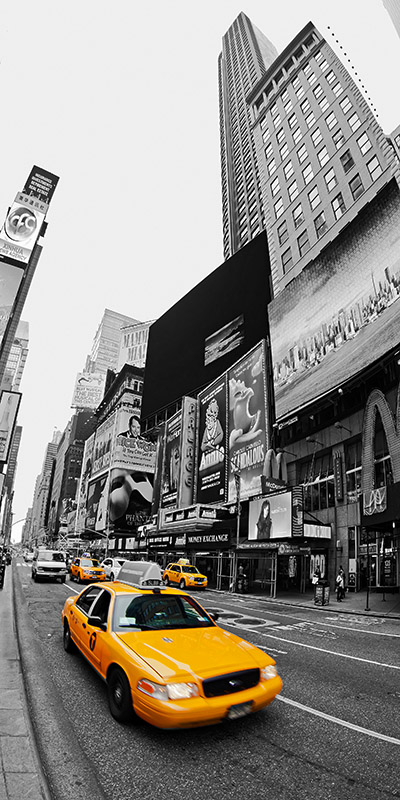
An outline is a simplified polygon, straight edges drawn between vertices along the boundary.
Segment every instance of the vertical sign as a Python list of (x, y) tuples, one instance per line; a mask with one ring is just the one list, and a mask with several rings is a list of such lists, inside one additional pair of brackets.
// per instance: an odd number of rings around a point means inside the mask
[(2, 391), (0, 399), (0, 462), (7, 462), (15, 424), (21, 398), (21, 393), (6, 391)]
[(340, 452), (336, 452), (334, 455), (334, 479), (336, 499), (342, 502), (343, 498), (343, 475), (342, 458)]
[(227, 431), (227, 382), (225, 374), (220, 379), (199, 394), (198, 398), (199, 402), (198, 442), (197, 503), (225, 502), (226, 439)]
[(166, 422), (166, 429), (162, 476), (161, 491), (161, 507), (163, 508), (177, 505), (180, 460), (181, 456), (181, 436), (182, 410), (181, 410)]
[(195, 444), (197, 402), (192, 398), (184, 396), (182, 410), (182, 437), (180, 467), (179, 483), (178, 502), (178, 507), (186, 507), (192, 504), (193, 500), (194, 466)]
[(292, 488), (292, 536), (294, 537), (303, 536), (304, 530), (304, 493), (303, 486), (296, 486)]

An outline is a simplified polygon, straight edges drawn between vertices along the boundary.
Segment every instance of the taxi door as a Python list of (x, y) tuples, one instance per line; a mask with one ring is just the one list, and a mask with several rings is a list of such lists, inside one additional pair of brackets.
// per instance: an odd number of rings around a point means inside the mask
[(71, 577), (77, 578), (78, 570), (80, 564), (80, 560), (79, 558), (75, 558), (72, 562), (70, 568)]
[(102, 623), (107, 626), (106, 631), (98, 625), (91, 626), (87, 618), (86, 622), (84, 644), (85, 649), (82, 651), (86, 657), (98, 671), (100, 671), (102, 654), (103, 652), (105, 639), (108, 635), (109, 624), (111, 611), (111, 602), (112, 596), (108, 590), (103, 588), (90, 609), (90, 618), (95, 617), (99, 617)]
[(87, 656), (88, 644), (88, 628), (87, 621), (90, 609), (94, 602), (102, 591), (102, 586), (91, 585), (79, 595), (75, 603), (70, 610), (72, 618), (68, 620), (73, 639), (75, 640), (78, 647), (86, 657)]
[(170, 576), (170, 580), (176, 583), (179, 583), (180, 577), (181, 569), (180, 565), (175, 564), (171, 566)]

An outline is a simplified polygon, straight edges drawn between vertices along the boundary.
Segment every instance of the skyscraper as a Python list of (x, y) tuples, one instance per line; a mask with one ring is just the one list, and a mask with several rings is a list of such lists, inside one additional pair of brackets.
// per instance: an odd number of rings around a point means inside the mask
[(400, 4), (399, 0), (383, 0), (383, 4), (388, 13), (400, 38)]
[(222, 51), (218, 59), (219, 82), (220, 132), (224, 259), (229, 257), (264, 228), (263, 220), (264, 214), (251, 121), (246, 96), (267, 71), (278, 55), (276, 48), (253, 24), (242, 11), (224, 36), (222, 42)]
[(103, 316), (96, 333), (93, 341), (91, 354), (88, 359), (91, 367), (89, 371), (93, 371), (106, 373), (108, 369), (117, 370), (121, 338), (121, 328), (136, 323), (140, 321), (109, 309), (105, 309)]

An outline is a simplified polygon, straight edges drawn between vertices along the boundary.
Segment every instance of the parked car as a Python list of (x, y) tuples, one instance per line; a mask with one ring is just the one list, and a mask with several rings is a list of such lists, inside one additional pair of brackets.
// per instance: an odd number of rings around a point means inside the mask
[(122, 558), (107, 558), (100, 563), (110, 581), (116, 580), (119, 572), (126, 559)]
[(164, 587), (159, 566), (153, 563), (127, 561), (121, 569), (118, 581), (108, 584), (93, 584), (78, 595), (67, 598), (62, 613), (64, 651), (71, 653), (77, 648), (106, 683), (110, 712), (118, 722), (127, 722), (136, 715), (154, 726), (165, 729), (194, 727), (236, 719), (260, 710), (271, 703), (282, 688), (282, 681), (276, 669), (274, 659), (242, 638), (216, 625), (217, 614), (208, 613), (192, 596), (177, 589)]
[(34, 551), (32, 563), (31, 575), (32, 579), (36, 582), (40, 579), (60, 580), (61, 582), (65, 582), (68, 571), (64, 552), (43, 548), (39, 548)]
[(26, 551), (24, 554), (24, 560), (26, 563), (30, 563), (33, 561), (34, 553), (33, 551)]

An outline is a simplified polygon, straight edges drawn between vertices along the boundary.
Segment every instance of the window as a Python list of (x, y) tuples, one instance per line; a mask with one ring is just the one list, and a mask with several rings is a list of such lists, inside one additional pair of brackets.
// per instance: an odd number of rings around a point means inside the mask
[(348, 122), (350, 127), (353, 132), (357, 130), (361, 125), (361, 122), (356, 112), (355, 112), (349, 117)]
[(346, 150), (340, 158), (344, 171), (346, 174), (353, 167), (355, 162), (354, 161), (351, 154), (350, 150)]
[(289, 248), (282, 254), (281, 261), (284, 274), (285, 273), (292, 267), (293, 261), (291, 252), (291, 248)]
[(308, 128), (310, 128), (314, 125), (315, 121), (314, 113), (312, 111), (305, 119), (305, 121), (307, 125)]
[(362, 459), (362, 448), (361, 441), (357, 441), (346, 445), (345, 454), (346, 479), (347, 497), (347, 502), (357, 502), (358, 498), (362, 494), (361, 483)]
[(329, 102), (325, 96), (322, 96), (318, 102), (320, 108), (323, 113), (329, 106), (330, 105)]
[(272, 104), (270, 109), (272, 117), (278, 116), (279, 114), (277, 106), (275, 102), (274, 104)]
[(324, 211), (323, 211), (315, 218), (314, 222), (317, 238), (319, 238), (328, 230), (328, 226), (327, 225)]
[(298, 143), (302, 138), (302, 133), (299, 127), (293, 133), (293, 140), (295, 144), (299, 144)]
[(311, 135), (311, 138), (315, 147), (322, 141), (322, 135), (320, 130), (318, 126), (313, 132)]
[(285, 220), (277, 229), (279, 244), (282, 245), (288, 240), (288, 235), (287, 224)]
[(316, 99), (317, 99), (323, 95), (323, 90), (320, 84), (319, 84), (313, 89), (313, 93)]
[(345, 142), (345, 138), (341, 129), (339, 129), (332, 135), (332, 139), (334, 143), (337, 150), (340, 149), (341, 145)]
[(348, 97), (346, 96), (339, 104), (342, 109), (343, 113), (347, 113), (352, 107), (352, 105)]
[(293, 210), (292, 214), (295, 228), (297, 229), (304, 221), (304, 216), (301, 203), (300, 204), (296, 206)]
[(361, 179), (358, 173), (349, 183), (349, 187), (352, 194), (354, 200), (358, 199), (362, 195), (364, 191), (364, 187)]
[(343, 92), (342, 84), (339, 82), (332, 87), (332, 90), (334, 94), (336, 97), (340, 96)]
[(335, 173), (332, 167), (324, 176), (326, 185), (329, 192), (337, 185), (337, 181)]
[(292, 114), (288, 119), (288, 124), (290, 128), (291, 129), (292, 129), (296, 126), (297, 122), (297, 119), (296, 114)]
[(296, 95), (299, 100), (305, 93), (305, 91), (302, 85), (298, 76), (296, 76), (292, 83), (293, 88)]
[(280, 189), (279, 180), (278, 176), (277, 178), (276, 176), (271, 183), (271, 192), (273, 197), (277, 195)]
[(275, 216), (277, 220), (283, 213), (284, 209), (283, 201), (282, 198), (279, 198), (279, 199), (274, 205)]
[(320, 62), (319, 66), (322, 72), (326, 71), (327, 68), (328, 70), (329, 65), (325, 58), (324, 60)]
[(286, 180), (289, 180), (292, 175), (293, 175), (294, 171), (293, 165), (290, 159), (284, 167), (284, 173)]
[(280, 149), (280, 156), (282, 161), (285, 159), (289, 152), (289, 148), (287, 143), (285, 142), (283, 146)]
[(357, 139), (357, 143), (360, 149), (362, 154), (366, 153), (371, 149), (372, 145), (367, 133), (365, 132)]
[(375, 155), (367, 164), (367, 167), (371, 176), (372, 180), (375, 181), (382, 173), (382, 169), (378, 159)]
[(303, 68), (304, 75), (308, 78), (312, 71), (311, 67), (309, 63), (306, 63)]
[(311, 209), (313, 210), (319, 205), (320, 201), (321, 203), (318, 189), (316, 186), (309, 192), (308, 196)]
[[(302, 466), (300, 482), (304, 484), (304, 507), (308, 512), (318, 511), (335, 506), (335, 493), (332, 454), (317, 458), (313, 461), (305, 462)], [(312, 350), (309, 357), (310, 363), (315, 363), (318, 356), (318, 350)]]
[(76, 604), (85, 615), (88, 615), (91, 607), (93, 603), (103, 588), (94, 586), (90, 586), (77, 600)]
[(329, 129), (332, 129), (337, 123), (337, 119), (333, 111), (326, 117), (326, 123)]
[(271, 176), (276, 170), (276, 163), (274, 158), (267, 164), (267, 168), (269, 176)]
[(292, 183), (288, 188), (288, 192), (291, 203), (297, 196), (299, 194), (296, 180), (292, 182)]
[(307, 159), (308, 155), (307, 151), (306, 146), (307, 145), (303, 144), (302, 145), (297, 152), (298, 159), (300, 164), (304, 162)]
[(284, 141), (285, 137), (284, 129), (282, 128), (277, 132), (276, 136), (278, 144), (280, 144)]
[(270, 131), (268, 128), (263, 132), (262, 137), (265, 144), (270, 138), (271, 134), (270, 135)]
[(286, 100), (284, 102), (284, 109), (287, 115), (290, 111), (291, 111), (293, 106), (291, 98), (288, 96)]
[(306, 98), (300, 105), (300, 107), (304, 115), (306, 115), (311, 108), (311, 106), (308, 98)]
[(267, 159), (271, 158), (273, 154), (273, 148), (272, 143), (269, 143), (266, 149), (265, 150), (265, 154)]
[(307, 229), (300, 234), (300, 235), (297, 240), (300, 257), (302, 257), (310, 248), (310, 246)]
[(332, 84), (336, 80), (336, 76), (333, 70), (330, 70), (326, 75), (325, 77), (328, 84)]
[(314, 176), (313, 170), (311, 164), (308, 164), (303, 170), (302, 172), (304, 181), (306, 186), (310, 181), (311, 181)]
[(331, 202), (332, 207), (335, 218), (337, 221), (345, 213), (346, 209), (342, 194), (340, 192)]
[(324, 146), (317, 154), (318, 159), (321, 167), (325, 165), (325, 164), (329, 159), (329, 155), (326, 146)]
[(281, 118), (279, 113), (273, 118), (273, 122), (275, 129), (279, 126), (281, 122)]

